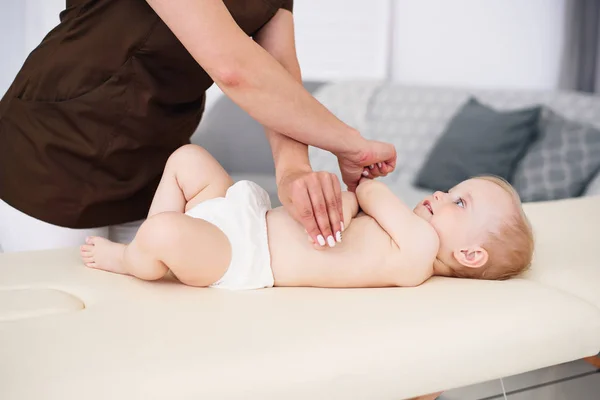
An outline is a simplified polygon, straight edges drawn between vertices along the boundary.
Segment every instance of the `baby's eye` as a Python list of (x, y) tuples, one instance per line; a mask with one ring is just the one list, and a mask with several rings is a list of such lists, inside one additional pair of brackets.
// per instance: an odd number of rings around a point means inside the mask
[(458, 198), (460, 199), (455, 200), (455, 204), (456, 204), (460, 207), (464, 208), (465, 207), (464, 202), (462, 198)]

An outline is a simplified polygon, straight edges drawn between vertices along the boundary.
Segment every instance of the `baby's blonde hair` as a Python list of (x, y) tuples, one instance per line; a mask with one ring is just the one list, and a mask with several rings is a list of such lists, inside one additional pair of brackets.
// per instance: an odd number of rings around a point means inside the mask
[(486, 175), (474, 177), (477, 179), (482, 179), (496, 184), (510, 194), (513, 200), (514, 212), (503, 221), (496, 231), (488, 233), (487, 239), (482, 247), (488, 252), (489, 257), (485, 265), (479, 268), (453, 268), (453, 275), (462, 278), (484, 279), (489, 280), (504, 280), (518, 275), (529, 268), (532, 260), (534, 247), (534, 239), (531, 225), (523, 210), (519, 195), (509, 182), (499, 177)]

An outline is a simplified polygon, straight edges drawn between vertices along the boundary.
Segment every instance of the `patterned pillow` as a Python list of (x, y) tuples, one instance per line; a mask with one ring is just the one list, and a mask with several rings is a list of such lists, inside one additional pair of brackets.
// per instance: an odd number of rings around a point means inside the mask
[(517, 167), (512, 183), (524, 202), (555, 200), (580, 196), (584, 191), (587, 185), (600, 168), (600, 131), (593, 126), (569, 120), (556, 113), (548, 108), (544, 108), (541, 119), (539, 137), (531, 146), (526, 154)]

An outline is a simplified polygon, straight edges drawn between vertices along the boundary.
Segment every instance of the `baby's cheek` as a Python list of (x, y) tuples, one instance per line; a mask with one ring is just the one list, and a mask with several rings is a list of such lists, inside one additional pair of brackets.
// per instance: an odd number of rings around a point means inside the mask
[(453, 215), (446, 214), (437, 216), (433, 216), (431, 223), (441, 240), (446, 242), (451, 241), (451, 238), (460, 232), (463, 228), (460, 219)]

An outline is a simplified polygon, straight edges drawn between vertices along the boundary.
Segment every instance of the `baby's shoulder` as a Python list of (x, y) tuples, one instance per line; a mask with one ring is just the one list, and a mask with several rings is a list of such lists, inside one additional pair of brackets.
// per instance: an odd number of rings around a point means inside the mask
[(420, 284), (432, 276), (433, 272), (433, 264), (437, 256), (439, 249), (439, 237), (433, 227), (426, 221), (420, 219), (414, 220), (411, 227), (411, 234), (407, 242), (402, 244), (397, 248), (395, 256), (396, 262), (398, 266), (398, 286), (415, 286)]

